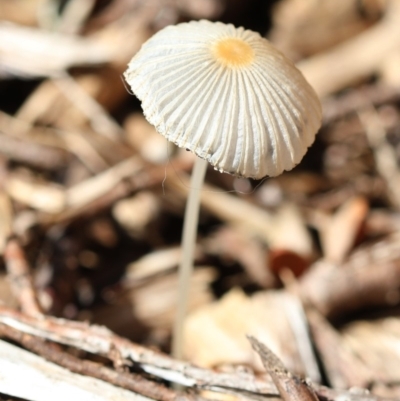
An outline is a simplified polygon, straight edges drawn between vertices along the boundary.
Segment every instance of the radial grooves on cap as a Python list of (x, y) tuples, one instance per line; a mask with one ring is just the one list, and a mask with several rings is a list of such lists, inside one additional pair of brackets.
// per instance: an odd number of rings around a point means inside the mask
[[(297, 124), (292, 120), (295, 125), (291, 125), (293, 129), (293, 142), (295, 143), (297, 138), (302, 146), (304, 153), (313, 140), (315, 131), (319, 128), (319, 124), (315, 123), (316, 117), (320, 119), (321, 115), (320, 110), (316, 112), (316, 116), (313, 116), (312, 110), (307, 110), (310, 104), (315, 105), (314, 96), (303, 90), (299, 91), (294, 90), (299, 86), (295, 80), (295, 86), (292, 82), (288, 91), (287, 79), (285, 76), (281, 77), (279, 75), (279, 81), (277, 75), (273, 75), (270, 80), (278, 99), (280, 99), (281, 108), (282, 112), (286, 111), (297, 120)], [(303, 124), (305, 116), (312, 119), (308, 125)], [(293, 163), (298, 163), (302, 156), (297, 151), (298, 159), (293, 159)], [(263, 76), (260, 72), (259, 76)], [(299, 117), (301, 115), (301, 120)]]
[[(241, 99), (239, 106), (238, 119), (238, 127), (242, 127), (241, 131), (240, 140), (241, 144), (240, 153), (237, 157), (237, 166), (234, 171), (236, 174), (240, 171), (243, 171), (244, 176), (248, 174), (248, 169), (247, 171), (246, 165), (248, 165), (248, 159), (251, 155), (251, 149), (249, 149), (249, 144), (255, 141), (249, 141), (251, 133), (249, 132), (248, 127), (245, 121), (245, 116), (250, 115), (250, 111), (248, 107), (248, 97), (246, 96)], [(238, 77), (238, 89), (240, 93), (245, 93), (244, 74), (240, 74)], [(257, 159), (255, 154), (253, 152), (253, 158), (255, 166), (257, 163)]]
[[(243, 146), (242, 135), (238, 135), (240, 104), (243, 98), (240, 96), (238, 79), (239, 75), (239, 71), (236, 71), (233, 76), (234, 76), (234, 81), (235, 95), (233, 98), (232, 117), (230, 123), (230, 130), (231, 136), (229, 144), (229, 153), (225, 154), (222, 160), (222, 165), (232, 165), (234, 172), (235, 166), (237, 166), (240, 153), (243, 151)], [(239, 148), (239, 152), (237, 151)]]
[(278, 175), (280, 171), (283, 171), (283, 167), (281, 143), (281, 131), (277, 119), (276, 107), (273, 103), (273, 97), (268, 87), (261, 89), (260, 85), (254, 85), (254, 90), (256, 94), (257, 102), (259, 109), (261, 110), (265, 109), (268, 115), (268, 119), (264, 119), (264, 123), (267, 127), (267, 131), (269, 134), (269, 140), (270, 142), (269, 149), (273, 152), (268, 154), (267, 160), (272, 160), (268, 167), (270, 170), (272, 176)]
[[(231, 74), (231, 85), (230, 83), (231, 96), (228, 97), (226, 106), (226, 110), (229, 110), (229, 113), (225, 113), (224, 126), (225, 137), (223, 142), (218, 151), (214, 156), (213, 160), (213, 164), (219, 168), (219, 169), (223, 169), (226, 164), (226, 158), (231, 156), (232, 135), (237, 133), (235, 128), (235, 132), (232, 132), (232, 127), (235, 116), (236, 111), (235, 110), (236, 106), (237, 98), (235, 90), (236, 89), (235, 85), (236, 83), (234, 74)], [(232, 161), (228, 165), (232, 172), (233, 168)]]
[[(224, 85), (217, 85), (216, 89), (209, 96), (204, 102), (205, 108), (203, 111), (203, 117), (198, 127), (197, 128), (197, 132), (193, 139), (194, 144), (194, 148), (202, 148), (205, 155), (201, 156), (206, 158), (209, 153), (209, 147), (206, 143), (211, 142), (207, 139), (209, 138), (213, 140), (218, 134), (220, 121), (217, 120), (215, 125), (214, 132), (208, 132), (207, 136), (203, 135), (209, 125), (212, 124), (211, 119), (215, 119), (216, 111), (216, 107), (217, 109), (219, 104), (221, 109), (222, 105), (221, 104), (221, 99), (223, 91), (229, 89)], [(224, 81), (225, 77), (222, 75), (222, 71), (219, 71), (216, 75), (217, 81)]]
[(262, 171), (263, 167), (264, 161), (262, 156), (264, 152), (268, 152), (268, 143), (263, 147), (263, 139), (267, 137), (266, 130), (267, 128), (261, 120), (253, 117), (259, 108), (257, 102), (257, 100), (251, 79), (247, 75), (249, 74), (244, 74), (243, 78), (245, 79), (247, 89), (245, 99), (246, 103), (251, 111), (250, 115), (250, 119), (244, 121), (247, 126), (246, 130), (250, 131), (251, 147), (249, 143), (249, 147), (251, 151), (250, 157), (252, 157), (253, 163), (256, 169)]
[[(193, 74), (188, 74), (173, 81), (164, 88), (165, 94), (161, 97), (161, 104), (165, 103), (164, 109), (160, 114), (164, 116), (164, 122), (165, 126), (164, 135), (170, 140), (178, 144), (179, 146), (188, 147), (184, 141), (182, 136), (185, 134), (181, 127), (190, 123), (189, 119), (193, 119), (189, 112), (195, 107), (195, 102), (198, 98), (192, 99), (197, 87), (203, 84), (204, 78), (201, 70), (197, 76), (193, 78)], [(185, 131), (189, 132), (187, 126)], [(210, 76), (211, 72), (207, 72)], [(175, 97), (172, 93), (176, 93)], [(204, 72), (207, 73), (206, 68)], [(172, 90), (165, 90), (169, 88)]]
[(208, 156), (210, 162), (213, 166), (217, 166), (215, 160), (216, 155), (213, 155), (212, 149), (217, 149), (221, 146), (217, 143), (221, 141), (221, 139), (217, 137), (223, 132), (224, 132), (225, 120), (227, 118), (227, 114), (225, 110), (228, 103), (228, 99), (230, 95), (231, 79), (231, 75), (224, 74), (222, 78), (220, 88), (222, 93), (216, 113), (214, 119), (215, 123), (209, 123), (208, 126), (210, 131), (210, 127), (214, 126), (215, 133), (211, 133), (205, 140), (203, 149), (204, 153), (203, 157), (207, 158)]
[[(204, 141), (207, 136), (215, 136), (218, 134), (214, 131), (210, 132), (205, 132), (213, 117), (213, 110), (209, 110), (209, 106), (215, 102), (215, 92), (218, 92), (220, 78), (219, 74), (214, 72), (214, 76), (209, 80), (204, 77), (204, 82), (202, 85), (204, 88), (204, 96), (198, 98), (196, 106), (197, 110), (191, 125), (187, 133), (186, 140), (192, 150), (196, 152), (196, 149), (198, 149), (197, 153), (202, 157), (207, 158), (207, 155), (204, 151)], [(192, 132), (192, 138), (189, 137)]]
[(207, 78), (210, 77), (212, 80), (212, 71), (205, 67), (198, 69), (194, 68), (197, 72), (196, 76), (193, 77), (193, 73), (187, 75), (187, 79), (182, 80), (178, 87), (172, 90), (167, 92), (166, 97), (168, 100), (168, 105), (163, 109), (163, 114), (167, 116), (166, 121), (169, 127), (173, 125), (173, 132), (167, 131), (166, 134), (170, 140), (187, 147), (183, 136), (189, 134), (189, 127), (185, 124), (190, 124), (190, 120), (193, 120), (193, 115), (189, 114), (196, 106), (201, 97), (196, 96), (196, 87), (211, 83)]
[(228, 122), (228, 139), (227, 147), (225, 152), (223, 152), (220, 164), (221, 167), (229, 165), (233, 171), (234, 167), (234, 160), (236, 155), (240, 153), (238, 146), (238, 141), (239, 137), (238, 132), (238, 110), (241, 99), (238, 94), (237, 72), (232, 74), (232, 78), (233, 92), (235, 95), (231, 96), (230, 101), (231, 105), (230, 107), (231, 113), (230, 118)]
[[(274, 87), (272, 78), (269, 82), (266, 80), (255, 70), (255, 74), (258, 80), (264, 84), (270, 95), (271, 99), (271, 103), (272, 115), (275, 122), (274, 127), (274, 136), (277, 143), (276, 148), (276, 158), (281, 161), (281, 165), (277, 164), (277, 169), (286, 169), (294, 163), (293, 147), (289, 144), (287, 140), (290, 134), (289, 129), (293, 127), (290, 122), (286, 125), (285, 120), (285, 106), (280, 93), (279, 94), (280, 89)], [(303, 147), (303, 144), (299, 144)]]
[[(173, 67), (169, 69), (164, 69), (163, 74), (160, 74), (160, 77), (151, 84), (151, 87), (156, 87), (159, 82), (166, 82), (156, 91), (155, 97), (158, 101), (159, 107), (168, 99), (169, 101), (178, 97), (182, 97), (184, 95), (180, 90), (182, 87), (184, 91), (192, 91), (196, 89), (199, 81), (202, 80), (200, 76), (193, 77), (193, 73), (188, 67), (196, 65), (196, 59), (192, 59), (190, 63), (182, 61), (182, 65), (175, 62)], [(169, 103), (169, 107), (165, 107), (165, 112), (170, 112), (170, 109), (174, 108)], [(164, 94), (160, 94), (161, 90)], [(176, 92), (176, 96), (172, 95)], [(170, 88), (172, 90), (166, 90)]]
[[(199, 128), (198, 121), (201, 121), (200, 115), (207, 116), (204, 109), (210, 100), (210, 92), (214, 84), (218, 80), (217, 76), (213, 76), (211, 69), (204, 69), (204, 75), (200, 83), (206, 95), (201, 97), (196, 96), (193, 92), (184, 100), (193, 105), (188, 110), (190, 118), (185, 124), (185, 129), (178, 126), (178, 130), (183, 132), (181, 139), (182, 146), (192, 150), (195, 150), (195, 145), (199, 140), (199, 136), (204, 133), (199, 132)], [(197, 152), (201, 152), (201, 148)]]
[[(290, 145), (288, 147), (288, 140), (289, 136), (292, 136), (295, 143), (298, 138), (298, 133), (295, 125), (293, 127), (293, 121), (288, 120), (290, 113), (286, 110), (294, 106), (290, 99), (284, 99), (281, 87), (275, 85), (273, 73), (269, 80), (265, 79), (258, 69), (255, 68), (255, 74), (260, 82), (262, 82), (269, 94), (270, 98), (272, 113), (276, 122), (275, 127), (275, 136), (279, 144), (277, 146), (278, 152), (277, 157), (281, 160), (283, 164), (281, 168), (285, 169), (297, 162), (294, 159), (294, 147)], [(298, 155), (299, 153), (299, 147), (305, 150), (304, 143), (297, 143), (296, 146)], [(292, 96), (296, 96), (296, 94), (291, 94)], [(288, 124), (284, 123), (286, 119)], [(291, 134), (291, 129), (294, 131)]]
[[(265, 121), (267, 126), (271, 126), (270, 133), (270, 139), (273, 144), (274, 145), (270, 147), (273, 149), (271, 170), (274, 169), (277, 171), (283, 171), (282, 163), (284, 165), (282, 150), (281, 135), (282, 137), (282, 129), (279, 125), (278, 120), (278, 114), (276, 106), (274, 102), (273, 92), (269, 86), (263, 88), (262, 92), (260, 85), (254, 86), (254, 87), (257, 97), (258, 103), (260, 108), (264, 108), (267, 110), (269, 119)], [(272, 171), (272, 175), (276, 175), (276, 171)], [(257, 75), (255, 69), (254, 73), (255, 77)], [(263, 93), (268, 95), (263, 97), (262, 95)]]
[[(271, 141), (269, 141), (268, 127), (265, 123), (265, 119), (255, 118), (254, 111), (258, 102), (255, 92), (254, 86), (255, 86), (251, 78), (252, 76), (251, 71), (243, 77), (247, 80), (247, 87), (251, 89), (252, 93), (247, 96), (247, 102), (251, 111), (251, 120), (252, 127), (250, 127), (252, 134), (252, 145), (254, 149), (252, 150), (254, 163), (255, 167), (259, 170), (261, 174), (268, 174), (273, 175), (273, 170), (271, 166), (273, 161), (273, 159), (267, 156), (272, 155), (271, 148)], [(262, 114), (266, 113), (268, 111), (261, 110)], [(253, 125), (257, 127), (257, 129), (252, 129)]]
[[(211, 72), (206, 70), (203, 75), (199, 75), (196, 79), (193, 80), (193, 85), (192, 84), (187, 85), (174, 100), (171, 106), (177, 104), (174, 111), (167, 121), (171, 120), (171, 123), (174, 124), (173, 130), (176, 135), (170, 134), (169, 129), (166, 134), (168, 138), (176, 143), (180, 146), (190, 149), (188, 138), (194, 133), (193, 128), (199, 113), (199, 106), (203, 99), (200, 97), (193, 97), (193, 86), (199, 85), (204, 85), (204, 89), (209, 88), (212, 84), (212, 80), (216, 78), (212, 76)], [(210, 80), (206, 78), (210, 76)], [(182, 119), (177, 117), (182, 116)]]

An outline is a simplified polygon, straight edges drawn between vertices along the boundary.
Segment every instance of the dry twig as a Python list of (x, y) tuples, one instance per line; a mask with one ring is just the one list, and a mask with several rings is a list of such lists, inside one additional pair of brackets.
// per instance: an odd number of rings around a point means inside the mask
[(318, 401), (318, 398), (314, 390), (303, 380), (289, 372), (284, 366), (282, 362), (263, 344), (253, 337), (248, 336), (248, 338), (251, 343), (253, 348), (259, 355), (265, 368), (272, 378), (280, 394), (283, 401)]
[(37, 29), (19, 26), (3, 22), (0, 26), (0, 72), (24, 76), (52, 76), (74, 65), (91, 64), (98, 64), (110, 61), (112, 54), (111, 49), (96, 40), (42, 31)]
[(56, 398), (59, 401), (69, 401), (72, 399), (80, 400), (107, 401), (111, 400), (120, 401), (150, 401), (150, 399), (133, 392), (119, 388), (100, 380), (78, 374), (73, 373), (27, 351), (3, 341), (0, 341), (0, 355), (1, 393), (6, 394), (6, 398), (1, 397), (1, 401), (15, 400), (9, 396), (18, 397), (18, 400), (22, 399), (32, 401), (52, 401)]
[(33, 352), (58, 365), (66, 368), (72, 372), (96, 378), (150, 398), (161, 401), (172, 401), (176, 400), (187, 401), (191, 401), (200, 400), (200, 397), (180, 394), (172, 390), (153, 381), (148, 380), (137, 374), (126, 372), (113, 370), (99, 363), (87, 360), (80, 359), (68, 353), (52, 347), (50, 344), (37, 337), (28, 334), (24, 334), (17, 330), (5, 325), (0, 325), (0, 335), (20, 344), (25, 348)]
[(38, 301), (31, 274), (30, 269), (23, 250), (16, 239), (10, 239), (6, 246), (4, 257), (5, 259), (8, 277), (15, 296), (18, 300), (22, 310), (27, 314), (33, 316), (42, 316), (42, 310)]

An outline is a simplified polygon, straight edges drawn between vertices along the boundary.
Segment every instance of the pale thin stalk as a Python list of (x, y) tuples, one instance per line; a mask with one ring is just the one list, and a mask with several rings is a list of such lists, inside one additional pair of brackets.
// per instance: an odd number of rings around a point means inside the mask
[(194, 251), (196, 242), (200, 202), (200, 196), (203, 183), (208, 162), (200, 158), (196, 158), (190, 182), (190, 189), (185, 211), (184, 222), (182, 237), (182, 256), (179, 273), (177, 309), (172, 336), (172, 356), (177, 359), (182, 359), (183, 353), (183, 325), (187, 309), (189, 290), (189, 286), (193, 270)]

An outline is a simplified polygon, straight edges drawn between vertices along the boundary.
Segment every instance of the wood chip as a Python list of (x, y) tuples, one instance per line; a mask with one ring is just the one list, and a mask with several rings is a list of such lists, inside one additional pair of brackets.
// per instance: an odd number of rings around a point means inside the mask
[(325, 220), (325, 223), (322, 228), (321, 237), (321, 241), (324, 257), (331, 262), (338, 264), (342, 263), (348, 255), (355, 244), (360, 237), (362, 228), (367, 216), (369, 210), (369, 206), (365, 198), (359, 197), (353, 197), (343, 204), (330, 219)]
[(246, 296), (240, 289), (236, 288), (228, 293), (217, 302), (199, 309), (188, 316), (185, 326), (185, 354), (190, 361), (201, 366), (214, 367), (223, 364), (240, 364), (249, 365), (260, 372), (261, 366), (255, 357), (245, 336), (250, 333), (256, 335), (277, 353), (293, 371), (303, 375), (305, 371), (298, 352), (295, 339), (287, 315), (282, 312), (282, 306), (285, 302), (287, 294), (280, 292), (268, 292), (255, 294), (251, 297)]

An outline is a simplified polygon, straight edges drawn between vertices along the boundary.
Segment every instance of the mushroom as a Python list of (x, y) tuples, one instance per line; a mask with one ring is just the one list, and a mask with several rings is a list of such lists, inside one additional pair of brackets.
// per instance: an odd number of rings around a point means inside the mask
[(181, 358), (183, 325), (188, 293), (188, 285), (193, 267), (193, 253), (196, 237), (201, 188), (208, 162), (217, 170), (241, 177), (260, 179), (266, 176), (276, 176), (298, 164), (313, 141), (321, 123), (321, 105), (314, 91), (293, 63), (257, 33), (221, 23), (202, 20), (166, 27), (148, 40), (130, 62), (124, 76), (131, 89), (141, 101), (144, 115), (157, 131), (178, 146), (189, 150), (197, 155), (191, 180), (188, 200), (185, 213), (182, 239), (183, 255), (179, 272), (178, 307), (172, 346), (174, 357)]

